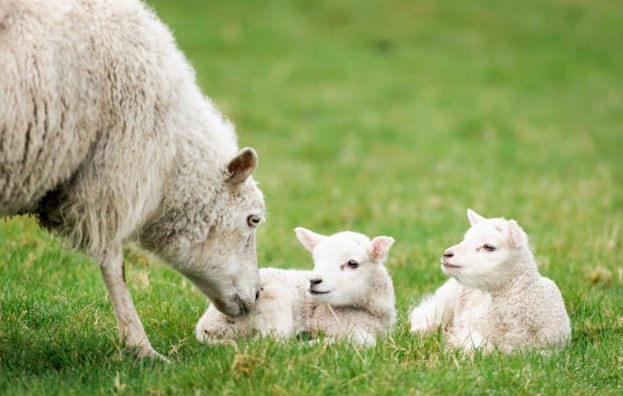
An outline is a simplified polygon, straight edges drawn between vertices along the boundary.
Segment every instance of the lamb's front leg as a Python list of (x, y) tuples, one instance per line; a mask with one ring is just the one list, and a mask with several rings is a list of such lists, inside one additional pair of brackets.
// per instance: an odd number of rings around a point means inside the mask
[(355, 328), (350, 338), (350, 340), (354, 345), (368, 347), (374, 347), (376, 344), (376, 336), (372, 333), (360, 328)]
[(111, 300), (117, 321), (119, 333), (126, 346), (135, 349), (140, 357), (154, 357), (165, 361), (168, 360), (155, 351), (150, 343), (134, 305), (125, 278), (124, 268), (121, 245), (111, 250), (111, 254), (100, 262), (101, 273), (105, 284), (109, 292)]
[(237, 318), (230, 318), (219, 311), (211, 304), (198, 322), (195, 329), (195, 335), (198, 341), (202, 343), (218, 345), (236, 345), (236, 336), (247, 336), (251, 329), (250, 328), (247, 317)]
[(280, 340), (285, 340), (293, 338), (295, 335), (295, 325), (291, 312), (283, 311), (279, 316), (271, 316), (267, 315), (264, 317), (260, 317), (256, 318), (255, 326), (261, 336), (265, 337), (268, 336), (273, 336)]
[(333, 344), (343, 342), (347, 342), (355, 346), (368, 347), (373, 348), (376, 344), (376, 336), (362, 329), (355, 328), (350, 335), (342, 335), (340, 336), (336, 335), (326, 336), (321, 339), (315, 339), (308, 342), (308, 345), (313, 345), (321, 343), (328, 344)]
[(489, 343), (479, 331), (470, 329), (466, 327), (461, 327), (454, 329), (448, 333), (448, 344), (458, 348), (467, 354), (469, 354), (477, 350), (479, 350), (484, 353), (489, 353), (493, 351), (493, 345)]
[(418, 306), (413, 309), (409, 315), (410, 329), (411, 333), (421, 332), (425, 332), (437, 329), (441, 325), (450, 321), (453, 314), (453, 305), (459, 293), (460, 285), (454, 279), (450, 279), (445, 283), (432, 295), (424, 299)]

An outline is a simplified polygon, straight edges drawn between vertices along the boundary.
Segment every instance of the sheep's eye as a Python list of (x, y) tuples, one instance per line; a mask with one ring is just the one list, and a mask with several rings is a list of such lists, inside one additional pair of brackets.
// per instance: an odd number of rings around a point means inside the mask
[(347, 264), (350, 268), (354, 269), (358, 268), (359, 264), (357, 261), (353, 260), (349, 260), (347, 263)]
[(260, 224), (261, 220), (260, 216), (254, 215), (250, 215), (247, 219), (247, 224), (252, 227), (256, 227)]
[(495, 249), (495, 247), (489, 244), (484, 244), (484, 249), (490, 252), (494, 251)]

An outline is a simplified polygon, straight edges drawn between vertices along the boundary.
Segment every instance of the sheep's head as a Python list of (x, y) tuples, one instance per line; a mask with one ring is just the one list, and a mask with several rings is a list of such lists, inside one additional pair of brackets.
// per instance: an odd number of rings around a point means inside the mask
[[(161, 248), (163, 257), (185, 275), (205, 294), (210, 298), (218, 310), (229, 316), (238, 316), (251, 311), (259, 292), (259, 276), (255, 238), (256, 229), (265, 217), (265, 209), (262, 194), (251, 176), (257, 165), (257, 155), (254, 150), (248, 148), (240, 151), (224, 168), (216, 191), (204, 211), (202, 208), (176, 212), (172, 220), (163, 222), (177, 224), (170, 233), (172, 242)], [(186, 230), (194, 230), (195, 234), (185, 235)]]
[(500, 286), (512, 279), (525, 265), (533, 265), (532, 257), (529, 249), (527, 236), (515, 220), (507, 220), (503, 218), (485, 218), (468, 208), (467, 213), (471, 226), (466, 233), (462, 242), (447, 249), (441, 259), (442, 270), (448, 275), (453, 277), (466, 286), (484, 289), (492, 289)]
[(295, 229), (297, 237), (303, 246), (313, 254), (314, 262), (314, 268), (310, 278), (309, 291), (317, 301), (339, 306), (356, 305), (364, 301), (369, 292), (372, 282), (380, 267), (386, 258), (395, 239), (385, 236), (378, 236), (371, 241), (367, 236), (353, 232), (342, 232), (329, 236), (320, 235), (304, 228), (299, 227)]

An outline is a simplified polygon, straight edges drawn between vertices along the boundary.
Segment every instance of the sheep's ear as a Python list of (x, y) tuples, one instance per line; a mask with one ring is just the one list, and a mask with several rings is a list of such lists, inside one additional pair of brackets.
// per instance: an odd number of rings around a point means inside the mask
[(244, 182), (248, 177), (252, 175), (256, 168), (258, 163), (258, 156), (254, 149), (250, 148), (244, 148), (238, 152), (238, 154), (231, 160), (227, 166), (227, 178), (226, 182), (229, 184), (234, 185)]
[(527, 236), (515, 220), (508, 220), (508, 235), (509, 245), (513, 248), (519, 248), (527, 244)]
[(386, 236), (377, 236), (372, 240), (369, 248), (368, 249), (368, 255), (371, 261), (377, 263), (381, 263), (387, 258), (389, 251), (391, 247), (395, 241), (393, 238)]
[(480, 222), (487, 219), (485, 219), (485, 218), (474, 211), (468, 207), (467, 212), (467, 216), (471, 226), (475, 225)]
[(316, 233), (302, 227), (296, 227), (295, 231), (297, 238), (304, 247), (311, 252), (313, 252), (314, 248), (322, 241), (328, 237)]

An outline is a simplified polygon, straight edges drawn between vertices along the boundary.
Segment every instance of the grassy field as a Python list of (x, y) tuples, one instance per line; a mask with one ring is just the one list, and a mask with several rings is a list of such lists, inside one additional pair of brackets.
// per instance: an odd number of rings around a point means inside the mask
[[(201, 87), (237, 126), (241, 145), (255, 147), (260, 155), (259, 179), (268, 205), (268, 222), (257, 234), (260, 266), (311, 268), (311, 258), (296, 241), (292, 229), (298, 224), (324, 234), (350, 229), (372, 235), (387, 234), (398, 240), (386, 264), (395, 281), (399, 319), (395, 335), (371, 350), (357, 350), (344, 345), (309, 346), (298, 340), (282, 345), (270, 340), (252, 340), (234, 348), (200, 346), (192, 335), (194, 325), (207, 306), (205, 298), (177, 273), (132, 250), (127, 250), (127, 274), (137, 308), (155, 348), (177, 362), (171, 365), (132, 359), (119, 345), (113, 313), (99, 272), (89, 257), (64, 251), (59, 243), (26, 217), (0, 222), (0, 394), (362, 394), (619, 394), (623, 393), (623, 66), (623, 7), (619, 0), (466, 1), (452, 0), (207, 2), (150, 0), (196, 68)], [(467, 206), (485, 215), (517, 218), (529, 235), (541, 272), (560, 285), (572, 322), (573, 343), (552, 356), (464, 356), (443, 348), (436, 336), (414, 338), (408, 332), (406, 318), (409, 307), (445, 280), (437, 261), (445, 248), (460, 241), (467, 226)]]

